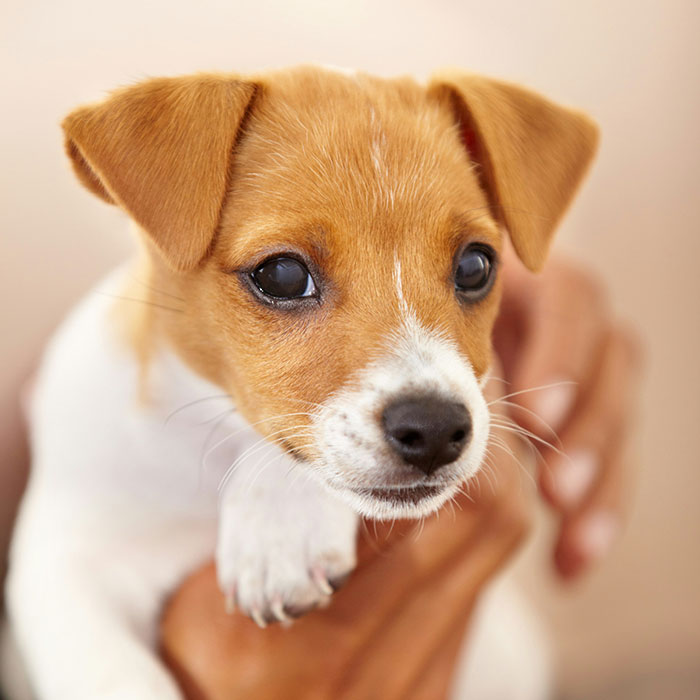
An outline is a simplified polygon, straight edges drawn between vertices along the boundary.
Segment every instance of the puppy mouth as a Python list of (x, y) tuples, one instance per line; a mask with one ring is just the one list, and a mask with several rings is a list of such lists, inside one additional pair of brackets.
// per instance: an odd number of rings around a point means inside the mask
[(418, 505), (441, 494), (444, 490), (444, 486), (438, 486), (419, 485), (408, 487), (378, 488), (352, 489), (357, 494), (364, 497), (368, 497), (386, 504), (395, 505), (413, 506)]

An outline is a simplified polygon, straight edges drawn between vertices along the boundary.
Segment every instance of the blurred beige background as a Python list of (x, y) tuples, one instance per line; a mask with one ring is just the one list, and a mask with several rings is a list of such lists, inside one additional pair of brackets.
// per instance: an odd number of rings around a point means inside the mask
[(115, 86), (147, 76), (207, 69), (246, 71), (304, 62), (352, 66), (385, 75), (408, 73), (423, 77), (438, 66), (454, 65), (519, 81), (590, 112), (602, 126), (603, 146), (593, 173), (560, 231), (559, 247), (584, 259), (606, 279), (618, 312), (634, 320), (646, 338), (650, 363), (640, 408), (639, 479), (635, 511), (626, 535), (612, 560), (572, 591), (557, 586), (548, 569), (545, 527), (529, 555), (527, 580), (553, 627), (561, 660), (562, 685), (568, 698), (619, 698), (665, 698), (700, 698), (700, 489), (700, 472), (695, 433), (700, 416), (699, 323), (700, 278), (696, 271), (700, 240), (695, 209), (699, 181), (700, 57), (697, 46), (700, 5), (692, 0), (649, 2), (642, 0), (498, 0), (467, 2), (265, 0), (256, 3), (125, 0), (112, 4), (89, 0), (2, 0), (0, 7), (0, 63), (3, 67), (0, 190), (2, 274), (0, 278), (0, 432), (16, 431), (16, 389), (46, 337), (72, 302), (100, 275), (130, 252), (130, 245), (122, 215), (79, 188), (63, 156), (58, 121), (70, 108)]

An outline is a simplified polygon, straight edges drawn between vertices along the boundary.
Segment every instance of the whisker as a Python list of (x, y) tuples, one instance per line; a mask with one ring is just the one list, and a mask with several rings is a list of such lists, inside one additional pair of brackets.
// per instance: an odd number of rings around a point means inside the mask
[[(237, 466), (242, 460), (257, 453), (266, 447), (271, 443), (280, 446), (283, 444), (277, 438), (273, 439), (275, 435), (290, 431), (295, 429), (295, 426), (288, 426), (288, 427), (275, 432), (258, 440), (241, 453), (234, 462), (232, 466), (233, 467)], [(297, 437), (312, 437), (312, 433), (300, 431), (296, 434), (286, 438), (287, 439), (293, 439)], [(286, 452), (281, 453), (286, 455)]]
[(516, 459), (515, 454), (509, 445), (502, 439), (496, 436), (492, 435), (489, 441), (489, 444), (493, 444), (494, 446), (498, 446), (509, 454), (512, 458)]
[(516, 408), (527, 413), (531, 415), (536, 419), (550, 432), (556, 436), (557, 434), (550, 424), (545, 421), (541, 416), (534, 411), (514, 402), (509, 401), (504, 399), (501, 399), (494, 403), (502, 404), (508, 406), (512, 408)]
[(200, 454), (199, 465), (200, 476), (205, 469), (205, 460), (209, 443), (216, 431), (232, 412), (225, 412), (219, 416), (215, 424), (208, 433), (203, 443)]
[[(536, 486), (536, 482), (530, 470), (512, 451), (505, 443), (503, 444), (494, 444), (494, 447), (500, 449), (505, 450), (512, 458), (514, 464), (519, 468), (518, 472), (520, 475), (524, 473), (533, 485)], [(489, 457), (495, 459), (495, 455), (489, 452)]]
[(488, 458), (490, 455), (487, 454), (487, 457), (484, 461), (481, 471), (485, 479), (488, 483), (494, 495), (496, 494), (496, 488), (495, 475), (493, 465)]
[[(265, 418), (252, 423), (248, 423), (224, 437), (211, 447), (205, 456), (205, 461), (212, 452), (225, 443), (245, 431), (263, 423), (274, 420), (280, 420), (284, 418), (309, 415), (308, 413), (298, 412), (297, 413), (283, 414), (269, 418)], [(261, 439), (265, 439), (264, 435)]]
[(551, 449), (560, 455), (564, 455), (563, 451), (555, 445), (527, 430), (523, 428), (516, 423), (512, 422), (504, 423), (492, 419), (491, 423), (494, 428), (504, 430), (521, 436), (522, 437)]
[[(271, 440), (275, 435), (289, 431), (294, 430), (297, 426), (288, 426), (288, 427), (275, 432), (266, 437), (262, 437), (241, 453), (228, 469), (222, 478), (217, 489), (218, 491), (222, 492), (233, 474), (244, 459), (248, 459), (259, 452), (264, 450), (270, 442), (279, 445), (280, 443), (276, 440)], [(310, 436), (309, 433), (300, 432), (296, 435), (291, 438), (297, 437)], [(285, 455), (287, 453), (283, 452), (281, 454)]]
[(186, 301), (184, 298), (162, 290), (160, 290), (147, 283), (142, 280), (138, 279), (133, 273), (130, 277), (133, 281), (139, 284), (153, 292), (159, 294), (169, 297), (182, 302)]
[(485, 381), (485, 384), (488, 384), (488, 382), (493, 381), (497, 381), (502, 383), (503, 384), (510, 384), (511, 382), (504, 378), (495, 375), (489, 374)]
[(267, 462), (264, 459), (264, 457), (260, 458), (257, 463), (255, 468), (258, 470), (252, 480), (247, 485), (245, 497), (248, 497), (252, 488), (259, 477), (272, 466), (277, 463), (284, 454), (279, 454), (274, 457), (271, 461)]
[(393, 531), (396, 520), (396, 517), (393, 517), (391, 523), (389, 530), (386, 536), (387, 540), (390, 537)]
[(236, 412), (237, 409), (234, 407), (226, 410), (212, 417), (197, 423), (198, 426), (202, 426), (207, 425), (216, 421), (219, 421), (219, 423), (226, 417), (231, 415)]
[(161, 309), (177, 313), (184, 313), (185, 310), (169, 306), (148, 300), (141, 299), (112, 294), (101, 291), (93, 291), (97, 294), (119, 300), (130, 301), (139, 303)]
[(458, 493), (459, 493), (469, 500), (471, 503), (475, 503), (475, 501), (471, 494), (468, 491), (467, 484), (465, 483), (458, 488)]
[[(173, 417), (186, 409), (198, 404), (216, 399), (221, 399), (225, 398), (232, 399), (231, 395), (227, 393), (223, 393), (197, 399), (189, 402), (171, 412), (165, 419), (164, 424), (167, 425)], [(237, 410), (234, 406), (231, 410), (235, 411)]]
[(489, 406), (494, 405), (505, 399), (512, 398), (512, 397), (524, 394), (560, 386), (569, 385), (577, 385), (577, 382), (570, 380), (564, 380), (558, 382), (537, 386), (510, 393), (486, 403)]

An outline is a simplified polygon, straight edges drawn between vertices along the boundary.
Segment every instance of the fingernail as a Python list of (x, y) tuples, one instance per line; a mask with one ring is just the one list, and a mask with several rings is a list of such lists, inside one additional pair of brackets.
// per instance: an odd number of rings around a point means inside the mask
[(597, 472), (597, 459), (591, 451), (579, 450), (563, 456), (554, 473), (555, 496), (562, 506), (571, 507), (577, 504), (583, 497), (590, 487)]
[(589, 559), (596, 560), (607, 554), (614, 542), (619, 532), (619, 521), (614, 515), (608, 512), (600, 511), (591, 515), (581, 524), (579, 534), (579, 545), (582, 554)]
[(534, 411), (541, 419), (545, 423), (555, 431), (561, 424), (568, 414), (573, 404), (575, 396), (575, 388), (574, 384), (566, 380), (561, 380), (566, 383), (553, 383), (554, 385), (540, 391), (535, 394), (534, 399)]

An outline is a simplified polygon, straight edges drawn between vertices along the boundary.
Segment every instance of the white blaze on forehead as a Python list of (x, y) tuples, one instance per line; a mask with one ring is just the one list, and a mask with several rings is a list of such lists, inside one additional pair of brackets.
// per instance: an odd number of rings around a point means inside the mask
[(397, 254), (395, 255), (393, 276), (396, 289), (400, 312), (404, 321), (413, 313), (406, 301), (403, 290), (402, 271), (401, 262)]

